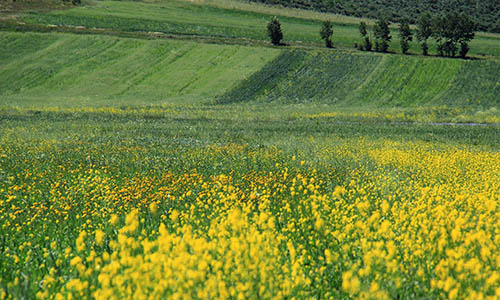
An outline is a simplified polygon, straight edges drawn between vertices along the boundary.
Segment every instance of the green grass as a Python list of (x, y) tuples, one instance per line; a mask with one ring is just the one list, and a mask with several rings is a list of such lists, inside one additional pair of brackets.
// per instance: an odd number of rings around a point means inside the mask
[(140, 104), (149, 104), (169, 102), (189, 102), (204, 101), (222, 93), (260, 68), (280, 52), (274, 49), (237, 46), (226, 46), (164, 40), (155, 41), (61, 34), (11, 33), (1, 33), (0, 41), (6, 51), (0, 52), (0, 94), (2, 98), (2, 104), (13, 105), (86, 106)]
[(335, 50), (294, 50), (228, 45), (207, 44), (172, 40), (148, 40), (91, 35), (22, 33), (0, 33), (0, 40), (5, 50), (0, 53), (0, 95), (4, 106), (90, 106), (155, 105), (170, 103), (253, 103), (296, 104), (317, 103), (346, 109), (350, 107), (364, 108), (385, 107), (415, 108), (421, 105), (431, 106), (468, 107), (483, 111), (499, 106), (500, 88), (500, 63), (495, 60), (460, 60), (360, 53)]
[(375, 55), (335, 52), (292, 51), (285, 51), (258, 72), (231, 91), (218, 98), (218, 103), (226, 103), (248, 101), (286, 103), (305, 103), (312, 102), (330, 104), (346, 107), (416, 107), (422, 105), (438, 106), (445, 105), (452, 107), (474, 106), (489, 108), (499, 106), (500, 84), (500, 63), (494, 60), (476, 61), (469, 61), (433, 58)]
[(490, 104), (497, 107), (500, 105), (500, 77), (498, 73), (500, 69), (499, 61), (473, 61), (463, 62), (460, 71), (456, 75), (452, 83), (452, 88), (442, 97), (442, 101), (451, 105), (458, 103), (481, 105)]
[(218, 99), (222, 103), (253, 100), (264, 102), (301, 103), (312, 102), (334, 104), (342, 102), (366, 80), (369, 74), (381, 59), (380, 56), (324, 52), (286, 51), (246, 81), (242, 82), (240, 86)]
[(456, 60), (410, 58), (401, 56), (396, 57), (384, 56), (367, 81), (361, 86), (357, 90), (351, 97), (354, 101), (364, 103), (371, 103), (380, 105), (399, 106), (414, 106), (436, 102), (440, 104), (440, 95), (449, 89), (455, 88), (450, 85), (455, 75), (463, 62)]
[[(305, 44), (319, 46), (323, 44), (318, 33), (322, 22), (326, 17), (313, 14), (294, 14), (287, 11), (281, 14), (276, 9), (258, 5), (242, 7), (236, 4), (233, 9), (227, 3), (223, 5), (209, 4), (198, 4), (187, 1), (177, 0), (150, 3), (119, 1), (100, 1), (91, 6), (78, 7), (73, 9), (48, 13), (36, 13), (28, 14), (22, 19), (29, 23), (51, 25), (63, 25), (92, 27), (135, 32), (139, 31), (233, 38), (249, 38), (257, 40), (267, 40), (266, 29), (266, 24), (273, 14), (281, 15), (280, 19), (283, 29), (285, 42), (290, 42), (295, 45)], [(334, 44), (341, 47), (352, 48), (354, 44), (360, 42), (358, 26), (352, 19), (346, 20), (332, 15), (331, 19), (335, 20), (334, 33)], [(500, 39), (498, 35), (489, 34), (487, 35), (478, 35), (476, 39), (471, 42), (471, 55), (482, 56), (500, 56)], [(393, 29), (391, 47), (391, 51), (400, 52), (397, 29)], [(419, 45), (413, 41), (410, 53), (420, 53)], [(436, 45), (430, 43), (432, 53)]]

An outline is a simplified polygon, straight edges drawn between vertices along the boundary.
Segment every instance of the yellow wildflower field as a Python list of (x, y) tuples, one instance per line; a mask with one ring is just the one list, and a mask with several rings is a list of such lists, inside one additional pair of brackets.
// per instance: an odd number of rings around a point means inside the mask
[[(325, 130), (314, 120), (304, 120), (305, 134), (300, 133), (301, 125), (272, 126), (278, 133), (242, 124), (248, 131), (244, 136), (234, 124), (215, 119), (198, 121), (195, 117), (176, 121), (127, 115), (109, 122), (98, 118), (99, 125), (90, 125), (86, 114), (49, 112), (44, 122), (11, 117), (5, 119), (0, 146), (0, 226), (2, 255), (0, 259), (0, 298), (79, 299), (313, 299), (500, 299), (500, 152), (493, 147), (452, 142), (452, 138), (429, 141), (414, 136), (405, 140), (392, 137), (392, 129), (379, 128), (379, 137), (357, 136), (342, 125), (324, 124)], [(281, 130), (290, 126), (296, 129), (295, 136), (285, 136)], [(341, 126), (346, 136), (341, 136), (328, 126)], [(483, 129), (464, 129), (460, 133), (484, 133)], [(410, 130), (412, 125), (401, 125), (401, 130)], [(206, 133), (212, 127), (213, 136)]]

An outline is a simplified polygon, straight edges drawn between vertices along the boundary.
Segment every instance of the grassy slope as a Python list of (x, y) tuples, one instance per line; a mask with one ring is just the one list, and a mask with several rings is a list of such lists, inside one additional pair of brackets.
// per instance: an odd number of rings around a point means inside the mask
[(492, 107), (500, 105), (500, 62), (494, 60), (482, 61), (469, 61), (446, 59), (381, 55), (351, 54), (336, 52), (315, 52), (289, 51), (283, 53), (260, 71), (231, 91), (218, 99), (222, 103), (239, 102), (252, 100), (261, 102), (300, 103), (311, 102), (333, 104), (344, 106), (368, 106), (409, 107), (421, 105), (434, 105)]
[(99, 36), (72, 35), (68, 34), (1, 33), (0, 40), (6, 51), (0, 51), (0, 96), (4, 105), (42, 105), (75, 106), (128, 105), (211, 102), (215, 99), (218, 103), (259, 103), (268, 102), (286, 104), (315, 103), (349, 107), (413, 107), (422, 105), (474, 106), (488, 108), (500, 105), (500, 62), (495, 60), (465, 61), (461, 60), (329, 51), (282, 50), (269, 48), (203, 44), (181, 41), (142, 40)]
[(239, 46), (225, 46), (173, 41), (154, 41), (60, 34), (37, 34), (1, 33), (0, 39), (5, 51), (0, 51), (0, 96), (4, 105), (101, 105), (144, 104), (182, 101), (187, 102), (200, 101), (222, 93), (263, 66), (268, 61), (275, 57), (280, 51), (268, 48), (255, 48)]
[[(268, 14), (265, 9), (253, 9), (245, 6), (245, 10), (238, 6), (234, 9), (227, 6), (203, 5), (181, 0), (170, 0), (168, 1), (157, 1), (153, 3), (117, 1), (100, 1), (91, 6), (81, 7), (69, 10), (27, 15), (24, 20), (30, 23), (65, 25), (105, 28), (126, 31), (135, 31), (160, 32), (182, 34), (193, 34), (207, 36), (250, 38), (260, 40), (268, 40), (265, 27), (272, 13), (277, 14), (276, 10), (270, 9)], [(304, 16), (299, 14), (294, 18), (288, 11), (280, 18), (284, 34), (285, 40), (295, 43), (300, 42), (318, 45), (322, 44), (318, 33), (324, 16), (319, 17), (313, 14)], [(360, 40), (357, 24), (332, 15), (332, 19), (336, 22), (334, 29), (334, 43), (339, 46), (352, 48), (354, 44)], [(500, 56), (500, 36), (491, 35), (479, 35), (471, 44), (471, 55), (477, 55)], [(399, 52), (398, 32), (394, 29), (391, 50)], [(416, 53), (420, 52), (418, 44), (413, 41), (410, 52)], [(436, 47), (431, 43), (432, 50)]]

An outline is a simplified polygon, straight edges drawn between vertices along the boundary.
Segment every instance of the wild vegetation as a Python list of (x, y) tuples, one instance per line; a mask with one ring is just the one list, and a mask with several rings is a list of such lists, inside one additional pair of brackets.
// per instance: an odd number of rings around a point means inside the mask
[[(424, 25), (415, 32), (420, 44), (410, 42), (414, 29), (403, 21), (399, 28), (391, 27), (387, 19), (376, 22), (341, 17), (224, 0), (185, 1), (177, 0), (151, 0), (147, 2), (101, 1), (66, 10), (29, 12), (0, 18), (0, 277), (0, 299), (478, 299), (500, 299), (500, 68), (498, 35), (480, 33), (471, 43), (470, 60), (364, 52), (352, 48), (363, 37), (358, 47), (394, 50), (415, 54), (425, 47), (433, 54), (447, 39), (436, 42)], [(268, 33), (281, 33), (277, 47), (270, 44)], [(369, 37), (375, 27), (378, 40)]]
[(374, 295), (378, 298), (418, 298), (431, 295), (436, 298), (492, 297), (498, 294), (498, 263), (499, 183), (498, 128), (370, 124), (340, 124), (321, 116), (297, 117), (301, 110), (279, 107), (229, 108), (185, 106), (142, 107), (5, 109), (1, 110), (0, 183), (0, 226), (3, 254), (0, 259), (0, 282), (2, 298), (135, 298), (145, 295), (156, 297), (231, 298), (361, 298)]
[(267, 25), (268, 35), (270, 38), (273, 45), (280, 45), (283, 38), (283, 34), (281, 29), (281, 25), (277, 17), (275, 15)]
[[(427, 41), (432, 36), (435, 40), (437, 44), (437, 51), (439, 56), (456, 57), (459, 43), (460, 47), (460, 58), (466, 58), (469, 51), (469, 43), (475, 36), (475, 29), (477, 25), (468, 17), (463, 14), (452, 13), (444, 16), (437, 16), (433, 17), (427, 12), (419, 16), (419, 21), (417, 29), (417, 36), (422, 45), (422, 51), (423, 55), (429, 55)], [(389, 22), (385, 17), (381, 17), (376, 22), (373, 30), (373, 34), (375, 38), (375, 51), (380, 52), (388, 52), (390, 42), (392, 38), (389, 26)], [(408, 54), (409, 44), (413, 39), (413, 34), (407, 20), (403, 20), (399, 26), (399, 34), (402, 54)], [(361, 46), (356, 46), (361, 50), (371, 51), (372, 46), (367, 29), (366, 23), (361, 20), (359, 30), (364, 42)]]

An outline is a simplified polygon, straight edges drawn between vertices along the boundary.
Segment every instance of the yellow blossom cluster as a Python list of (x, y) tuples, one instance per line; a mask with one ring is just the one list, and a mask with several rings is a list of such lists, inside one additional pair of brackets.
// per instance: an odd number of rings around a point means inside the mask
[[(24, 152), (1, 147), (0, 226), (2, 233), (0, 298), (14, 298), (26, 295), (44, 299), (96, 298), (101, 299), (152, 299), (163, 298), (186, 299), (306, 299), (315, 298), (338, 299), (500, 299), (500, 152), (484, 147), (468, 147), (430, 142), (398, 142), (391, 140), (346, 139), (336, 143), (313, 138), (308, 157), (301, 152), (287, 153), (272, 148), (262, 149), (239, 144), (207, 145), (153, 151), (139, 145), (111, 145), (95, 150), (77, 142), (70, 144), (72, 160), (59, 162), (60, 154), (69, 155), (59, 143), (45, 142)], [(78, 147), (84, 147), (84, 156), (77, 158), (89, 163), (74, 163)], [(110, 152), (126, 147), (128, 152), (119, 157)], [(10, 158), (15, 151), (35, 159)], [(232, 163), (230, 170), (220, 165), (221, 160)]]
[[(112, 243), (111, 251), (87, 260), (87, 268), (81, 267), (82, 259), (76, 255), (70, 263), (78, 268), (79, 277), (68, 281), (59, 295), (67, 297), (85, 295), (85, 289), (91, 289), (90, 294), (96, 299), (155, 299), (160, 298), (183, 299), (249, 299), (286, 299), (293, 292), (297, 293), (308, 281), (305, 277), (296, 256), (282, 255), (280, 247), (287, 238), (276, 232), (274, 218), (264, 212), (249, 218), (248, 206), (242, 210), (235, 208), (213, 220), (205, 234), (198, 233), (189, 225), (176, 222), (170, 229), (163, 224), (159, 226), (156, 238), (152, 239), (138, 231), (139, 215), (136, 209), (127, 215), (125, 223)], [(97, 285), (91, 287), (92, 278), (97, 278)]]

